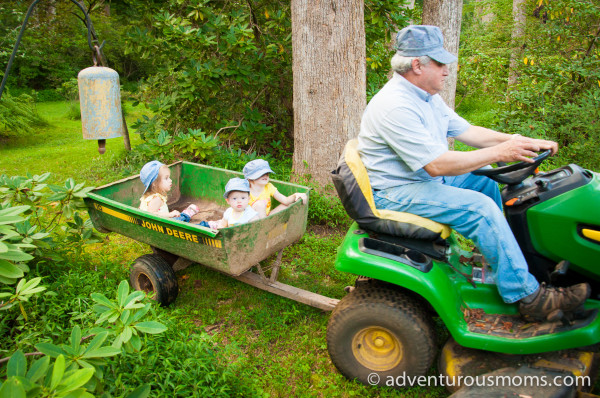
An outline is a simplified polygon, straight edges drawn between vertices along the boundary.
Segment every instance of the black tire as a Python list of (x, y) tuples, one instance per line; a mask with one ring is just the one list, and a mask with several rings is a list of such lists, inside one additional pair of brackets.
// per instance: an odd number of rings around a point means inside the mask
[[(356, 379), (366, 385), (392, 385), (397, 388), (409, 385), (400, 386), (396, 383), (397, 377), (403, 375), (412, 377), (425, 375), (432, 364), (436, 353), (435, 340), (431, 321), (420, 302), (403, 293), (382, 285), (371, 284), (356, 289), (342, 299), (333, 311), (327, 327), (327, 346), (332, 361), (338, 370), (349, 379)], [(394, 383), (389, 383), (392, 376)]]
[(131, 266), (130, 273), (130, 283), (134, 289), (149, 293), (154, 292), (154, 299), (158, 301), (162, 306), (167, 306), (176, 300), (178, 293), (178, 285), (175, 273), (170, 265), (161, 256), (154, 254), (147, 254), (137, 258)]

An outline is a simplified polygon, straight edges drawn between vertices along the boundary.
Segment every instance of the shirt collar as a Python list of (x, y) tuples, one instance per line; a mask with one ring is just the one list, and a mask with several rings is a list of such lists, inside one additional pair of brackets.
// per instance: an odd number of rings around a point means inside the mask
[(397, 79), (399, 84), (414, 93), (417, 97), (426, 102), (430, 102), (433, 96), (429, 93), (413, 84), (401, 75), (395, 72), (392, 79)]

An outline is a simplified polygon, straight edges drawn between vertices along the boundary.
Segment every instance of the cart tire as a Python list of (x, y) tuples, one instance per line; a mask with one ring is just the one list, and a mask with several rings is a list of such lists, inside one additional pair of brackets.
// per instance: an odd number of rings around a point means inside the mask
[(380, 285), (370, 285), (357, 288), (342, 299), (333, 311), (327, 327), (327, 346), (332, 361), (338, 370), (349, 379), (357, 379), (365, 385), (389, 385), (399, 388), (410, 386), (399, 382), (398, 376), (408, 376), (412, 377), (425, 375), (432, 364), (436, 351), (433, 329), (430, 318), (419, 301), (391, 288)]
[(148, 293), (154, 293), (153, 298), (159, 302), (161, 306), (167, 306), (176, 300), (178, 293), (178, 285), (175, 273), (170, 265), (161, 256), (154, 254), (147, 254), (137, 258), (131, 266), (130, 275), (130, 281), (133, 288)]

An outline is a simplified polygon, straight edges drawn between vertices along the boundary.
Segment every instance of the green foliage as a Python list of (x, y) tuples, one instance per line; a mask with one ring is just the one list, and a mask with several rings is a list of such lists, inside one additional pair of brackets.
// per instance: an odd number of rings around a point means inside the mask
[(7, 373), (8, 378), (0, 388), (0, 397), (4, 398), (31, 397), (75, 397), (94, 397), (82, 387), (92, 377), (94, 370), (89, 368), (68, 370), (65, 364), (65, 357), (60, 354), (51, 367), (48, 356), (33, 362), (28, 372), (26, 359), (22, 351), (18, 351), (9, 359)]
[[(257, 385), (257, 381), (249, 376), (253, 367), (242, 359), (240, 350), (230, 347), (217, 345), (213, 337), (179, 322), (169, 326), (167, 331), (148, 342), (147, 346), (142, 348), (139, 354), (130, 356), (128, 363), (122, 362), (105, 375), (107, 392), (116, 392), (125, 385), (135, 385), (149, 379), (153, 380), (152, 387), (155, 396), (186, 397), (264, 397)], [(172, 319), (181, 319), (187, 315), (180, 311), (172, 315)]]
[(308, 186), (312, 188), (310, 196), (308, 215), (308, 220), (311, 225), (327, 225), (336, 228), (348, 228), (352, 221), (347, 214), (336, 193), (333, 186), (330, 184), (323, 188), (312, 182), (308, 181), (302, 181), (301, 184)]
[[(139, 333), (159, 334), (167, 330), (163, 324), (153, 321), (139, 322), (148, 312), (151, 303), (137, 303), (146, 296), (141, 291), (128, 295), (128, 283), (122, 280), (117, 293), (117, 306), (123, 310), (121, 317), (107, 319), (104, 312), (96, 323), (108, 323), (111, 329), (99, 328), (92, 330), (88, 336), (83, 337), (79, 325), (72, 329), (68, 344), (37, 343), (35, 347), (39, 351), (36, 355), (45, 354), (43, 358), (33, 361), (28, 372), (25, 355), (18, 349), (9, 359), (6, 374), (7, 379), (0, 386), (0, 398), (26, 396), (34, 397), (64, 397), (69, 396), (94, 397), (90, 392), (103, 390), (104, 366), (108, 364), (104, 359), (122, 354), (123, 335), (130, 327), (138, 338), (139, 342), (129, 349), (125, 345), (126, 351), (139, 351), (142, 347), (142, 343), (139, 339)], [(149, 393), (149, 386), (143, 385), (128, 397), (146, 397)], [(120, 319), (126, 318), (129, 312), (136, 322), (121, 330), (122, 323)], [(95, 299), (112, 306), (115, 303), (98, 293)], [(117, 336), (111, 346), (103, 345), (111, 334)], [(91, 337), (89, 344), (81, 343)], [(50, 358), (55, 358), (54, 363), (50, 366)], [(140, 308), (146, 309), (141, 311), (134, 311)]]
[[(509, 69), (509, 61), (511, 53), (512, 1), (503, 0), (499, 1), (488, 1), (466, 2), (463, 11), (463, 19), (459, 52), (459, 65), (457, 81), (456, 104), (458, 109), (463, 101), (474, 97), (476, 103), (482, 95), (493, 97), (494, 101), (503, 100), (506, 93)], [(486, 14), (490, 14), (494, 17), (485, 23), (482, 19)]]
[[(59, 258), (53, 251), (59, 244), (62, 249), (80, 252), (82, 245), (95, 241), (91, 223), (82, 219), (79, 214), (78, 209), (84, 206), (82, 198), (93, 188), (85, 188), (83, 184), (75, 184), (71, 178), (62, 186), (48, 185), (44, 183), (51, 174), (47, 174), (23, 177), (10, 177), (0, 174), (0, 298), (9, 298), (0, 303), (0, 310), (7, 310), (18, 303), (23, 318), (28, 319), (23, 303), (29, 300), (31, 296), (44, 290), (39, 284), (41, 278), (34, 278), (28, 281), (22, 278), (30, 270), (27, 264), (34, 256), (55, 258)], [(60, 224), (62, 233), (51, 234)], [(61, 226), (63, 219), (66, 224)], [(14, 291), (11, 286), (16, 284)]]
[(390, 60), (394, 52), (393, 47), (396, 33), (403, 28), (408, 25), (411, 20), (420, 20), (419, 9), (407, 9), (407, 1), (371, 0), (365, 1), (365, 20), (367, 80), (367, 100), (370, 100), (381, 88), (388, 81), (388, 73), (390, 69)]
[(519, 132), (532, 132), (543, 137), (557, 141), (562, 148), (559, 153), (563, 162), (576, 161), (583, 166), (596, 169), (600, 168), (600, 133), (598, 100), (600, 96), (600, 8), (593, 1), (549, 1), (537, 9), (538, 16), (529, 23), (537, 28), (538, 34), (528, 36), (528, 45), (519, 69), (521, 74), (518, 85), (510, 90), (509, 96), (512, 100), (505, 114), (505, 126)]
[(158, 158), (167, 162), (171, 162), (176, 159), (185, 158), (193, 161), (204, 160), (209, 160), (214, 158), (220, 139), (216, 136), (208, 136), (200, 130), (188, 129), (188, 133), (176, 133), (173, 135), (162, 129), (155, 138), (149, 139), (143, 144), (136, 148), (140, 155), (146, 158)]
[[(38, 91), (37, 101), (54, 101), (62, 99), (55, 89), (59, 89), (63, 83), (75, 78), (80, 70), (93, 64), (87, 40), (87, 29), (83, 21), (83, 13), (71, 1), (39, 2), (29, 20), (9, 77), (8, 86), (34, 89)], [(122, 38), (129, 23), (127, 17), (119, 12), (122, 8), (119, 4), (109, 16), (105, 12), (112, 4), (104, 1), (81, 1), (83, 5), (89, 13), (100, 41), (107, 41), (103, 49), (107, 60), (107, 65), (119, 73), (122, 80), (137, 79), (145, 75), (149, 64), (135, 59), (126, 54), (125, 44)], [(3, 72), (13, 48), (27, 8), (32, 3), (19, 0), (6, 0), (0, 7), (0, 19), (3, 23), (0, 27), (0, 63)]]
[[(600, 96), (600, 9), (593, 0), (568, 0), (548, 1), (527, 2), (526, 14), (527, 19), (523, 36), (511, 42), (511, 1), (505, 1), (488, 3), (494, 13), (494, 21), (488, 24), (480, 23), (477, 18), (476, 8), (467, 9), (466, 27), (461, 40), (461, 60), (457, 96), (457, 104), (462, 96), (484, 96), (500, 103), (490, 127), (504, 131), (557, 141), (560, 147), (558, 157), (553, 160), (557, 164), (575, 162), (585, 167), (596, 169), (600, 168), (600, 133), (598, 100)], [(510, 87), (506, 86), (510, 66), (517, 76), (517, 83)], [(518, 62), (511, 67), (509, 61), (511, 54), (516, 54)]]
[(39, 115), (34, 105), (32, 97), (26, 94), (22, 94), (17, 97), (11, 96), (9, 92), (5, 90), (0, 101), (0, 137), (7, 135), (19, 135), (30, 134), (35, 126), (42, 126), (46, 123)]
[(116, 336), (112, 346), (116, 349), (124, 348), (126, 352), (132, 352), (140, 350), (142, 342), (141, 337), (144, 333), (154, 334), (163, 333), (166, 329), (163, 325), (157, 322), (140, 322), (141, 318), (149, 312), (150, 308), (150, 303), (144, 304), (139, 302), (145, 297), (145, 293), (141, 291), (135, 291), (129, 294), (129, 286), (126, 281), (122, 281), (118, 288), (116, 302), (108, 299), (100, 293), (93, 293), (91, 297), (97, 303), (94, 307), (94, 311), (100, 315), (95, 324), (103, 325), (107, 323), (114, 324), (114, 329), (110, 332)]
[[(128, 36), (130, 50), (143, 58), (151, 58), (156, 66), (156, 72), (141, 89), (140, 99), (151, 102), (150, 107), (156, 117), (149, 121), (156, 136), (163, 129), (175, 134), (190, 128), (206, 131), (216, 131), (223, 128), (223, 140), (235, 139), (240, 144), (263, 146), (284, 138), (291, 123), (291, 74), (282, 71), (291, 71), (291, 24), (288, 3), (274, 1), (213, 3), (199, 0), (183, 3), (172, 0), (153, 10), (151, 24), (135, 27)], [(161, 47), (160, 53), (151, 49)]]
[[(159, 5), (154, 3), (144, 10), (144, 15), (150, 18), (131, 29), (128, 37), (129, 51), (145, 59), (152, 59), (157, 71), (141, 86), (138, 99), (147, 104), (153, 115), (140, 120), (136, 127), (145, 141), (158, 140), (164, 130), (172, 137), (190, 128), (204, 131), (209, 136), (219, 137), (220, 142), (227, 142), (229, 148), (258, 153), (260, 157), (269, 153), (279, 159), (288, 158), (293, 144), (291, 16), (289, 2), (274, 1), (234, 2), (221, 3), (196, 0), (185, 2), (170, 0)], [(408, 11), (391, 0), (369, 0), (365, 7), (369, 86), (374, 90), (381, 86), (385, 76), (380, 72), (389, 69), (389, 43), (395, 32), (408, 22)], [(157, 156), (164, 156), (167, 151), (175, 151), (157, 143), (147, 149), (156, 151)]]
[[(40, 285), (42, 278), (38, 276), (28, 280), (24, 278), (26, 272), (31, 272), (27, 262), (35, 260), (43, 264), (46, 257), (58, 261), (65, 260), (58, 252), (81, 255), (83, 245), (95, 242), (91, 224), (80, 216), (78, 209), (84, 206), (83, 199), (91, 188), (68, 179), (64, 185), (54, 185), (44, 184), (51, 174), (22, 177), (0, 176), (0, 310), (4, 311), (0, 319), (3, 335), (18, 334), (20, 320), (27, 323), (28, 316), (23, 303), (35, 301), (39, 303), (39, 294), (47, 289)], [(0, 383), (0, 397), (62, 397), (71, 396), (94, 397), (90, 392), (102, 390), (103, 367), (107, 365), (104, 359), (128, 352), (139, 351), (142, 347), (143, 334), (158, 334), (167, 330), (162, 323), (144, 320), (151, 308), (142, 291), (130, 293), (127, 281), (122, 281), (118, 288), (116, 300), (110, 300), (100, 293), (92, 293), (92, 299), (98, 303), (94, 309), (100, 314), (96, 324), (101, 326), (89, 330), (86, 337), (82, 337), (81, 328), (77, 325), (71, 329), (69, 342), (65, 344), (26, 341), (39, 351), (34, 355), (45, 354), (44, 358), (32, 361), (28, 370), (27, 360), (22, 351), (17, 349), (9, 359), (5, 380)], [(133, 392), (133, 396), (148, 396), (149, 388)], [(20, 309), (20, 316), (7, 312), (17, 304)], [(111, 345), (103, 345), (110, 336), (115, 337)], [(88, 345), (81, 342), (91, 337)], [(55, 358), (51, 365), (50, 358)]]

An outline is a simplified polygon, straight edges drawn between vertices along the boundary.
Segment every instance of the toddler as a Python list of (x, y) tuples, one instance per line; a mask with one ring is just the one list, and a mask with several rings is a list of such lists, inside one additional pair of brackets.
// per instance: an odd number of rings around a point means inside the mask
[(239, 178), (232, 178), (227, 182), (225, 189), (224, 197), (230, 207), (225, 212), (222, 219), (218, 221), (208, 221), (210, 228), (217, 229), (229, 227), (257, 220), (259, 219), (258, 214), (253, 208), (249, 206), (249, 194), (250, 188), (247, 180)]
[(199, 210), (197, 206), (193, 204), (189, 205), (181, 214), (178, 210), (169, 211), (167, 204), (167, 194), (170, 190), (172, 186), (172, 181), (170, 177), (170, 169), (165, 165), (158, 161), (154, 160), (145, 164), (140, 173), (140, 178), (145, 187), (144, 193), (140, 201), (140, 209), (164, 217), (170, 218), (181, 221), (188, 222)]
[[(285, 196), (278, 191), (273, 184), (269, 182), (269, 174), (274, 173), (269, 166), (268, 162), (262, 159), (257, 159), (247, 163), (243, 169), (244, 176), (249, 181), (250, 189), (250, 199), (249, 203), (257, 212), (260, 218), (263, 218), (270, 214), (274, 214), (283, 210), (295, 202), (301, 199), (305, 205), (307, 202), (307, 195), (304, 193), (295, 193), (289, 196)], [(271, 211), (271, 196), (281, 204)]]

